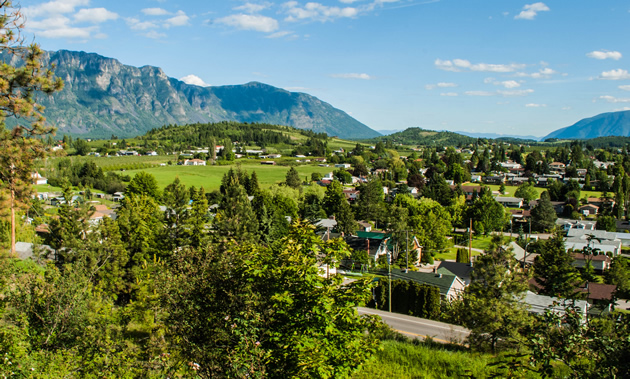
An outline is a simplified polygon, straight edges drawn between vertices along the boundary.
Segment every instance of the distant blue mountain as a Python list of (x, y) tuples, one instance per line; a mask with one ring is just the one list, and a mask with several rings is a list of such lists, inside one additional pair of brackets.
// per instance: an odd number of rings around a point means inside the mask
[(508, 134), (486, 133), (475, 133), (463, 131), (456, 131), (455, 133), (461, 134), (467, 136), (475, 138), (488, 138), (492, 139), (505, 138), (511, 138), (526, 139), (538, 141), (542, 138), (531, 135), (524, 135), (526, 136), (520, 135)]
[(551, 138), (564, 139), (591, 139), (599, 137), (616, 136), (621, 136), (626, 137), (630, 136), (630, 111), (619, 111), (615, 112), (603, 113), (590, 118), (583, 119), (572, 125), (555, 131), (544, 137), (543, 140)]

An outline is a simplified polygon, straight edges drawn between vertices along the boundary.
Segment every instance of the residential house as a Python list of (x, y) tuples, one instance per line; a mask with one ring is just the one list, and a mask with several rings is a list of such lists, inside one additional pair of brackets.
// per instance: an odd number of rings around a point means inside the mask
[(276, 162), (274, 161), (261, 161), (260, 164), (263, 165), (276, 165)]
[(574, 307), (583, 317), (585, 320), (589, 306), (588, 302), (583, 300), (569, 300), (546, 296), (537, 294), (528, 290), (523, 301), (527, 306), (529, 312), (535, 314), (541, 315), (550, 310), (554, 313), (561, 315), (564, 315), (566, 311), (566, 306)]
[(436, 272), (444, 274), (456, 275), (467, 287), (471, 282), (471, 275), (473, 270), (473, 266), (469, 263), (464, 263), (448, 261), (441, 261), (438, 266)]
[(206, 161), (201, 159), (189, 159), (191, 160), (186, 160), (184, 161), (184, 165), (191, 166), (204, 166), (206, 165)]
[(406, 273), (404, 270), (396, 269), (392, 269), (392, 279), (407, 280), (422, 284), (430, 285), (439, 288), (440, 292), (441, 298), (449, 301), (455, 299), (464, 291), (465, 285), (463, 281), (460, 278), (453, 274), (436, 273), (426, 272), (410, 271)]
[(587, 204), (578, 208), (579, 213), (581, 213), (586, 216), (599, 214), (598, 213), (599, 211), (599, 207), (593, 204)]
[(334, 167), (337, 168), (341, 168), (348, 169), (352, 167), (351, 164), (346, 163), (342, 163), (340, 164), (335, 164)]
[[(598, 230), (569, 229), (567, 233), (567, 238), (565, 242), (565, 248), (568, 250), (581, 250), (590, 244), (591, 248), (597, 249), (601, 252), (606, 253), (610, 253), (613, 257), (619, 255), (621, 252), (622, 241), (617, 237), (617, 233)], [(590, 236), (594, 236), (589, 243), (589, 241)]]
[(521, 208), (523, 205), (523, 200), (522, 198), (512, 197), (504, 197), (498, 196), (494, 198), (496, 199), (495, 200), (505, 207), (512, 208)]
[(590, 259), (593, 269), (601, 273), (604, 271), (609, 269), (612, 262), (611, 258), (605, 254), (593, 255), (585, 255), (581, 253), (573, 252), (572, 256), (574, 260), (572, 264), (575, 267), (581, 268), (585, 267)]
[(31, 174), (32, 184), (35, 185), (43, 185), (47, 184), (47, 178), (44, 177), (39, 174), (39, 172), (35, 172)]
[(558, 172), (561, 171), (563, 172), (565, 170), (566, 166), (564, 163), (560, 162), (553, 162), (549, 164), (549, 166), (550, 170)]
[(595, 230), (596, 221), (580, 220), (575, 220), (559, 218), (556, 221), (556, 225), (561, 226), (565, 232), (571, 229), (585, 230), (587, 231), (591, 230)]
[(613, 285), (598, 283), (586, 282), (586, 283), (577, 288), (576, 292), (585, 294), (588, 303), (593, 305), (600, 310), (609, 311), (611, 310), (611, 306), (615, 299), (617, 286)]

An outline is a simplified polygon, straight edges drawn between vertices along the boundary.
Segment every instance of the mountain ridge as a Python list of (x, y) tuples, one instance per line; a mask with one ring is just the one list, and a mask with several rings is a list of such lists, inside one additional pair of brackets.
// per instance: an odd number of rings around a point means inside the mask
[(82, 137), (109, 137), (113, 134), (122, 137), (129, 137), (141, 135), (154, 128), (169, 124), (182, 124), (226, 121), (257, 122), (291, 126), (346, 138), (373, 138), (380, 134), (333, 106), (311, 95), (289, 91), (258, 82), (235, 85), (203, 87), (189, 84), (175, 78), (168, 77), (161, 68), (148, 65), (138, 67), (125, 65), (116, 59), (94, 53), (60, 50), (46, 53), (44, 59), (46, 64), (55, 64), (55, 75), (63, 79), (65, 84), (63, 90), (49, 97), (39, 96), (38, 101), (46, 107), (45, 115), (51, 124), (57, 127), (59, 134), (71, 134)]
[(572, 125), (558, 129), (543, 137), (543, 141), (551, 138), (564, 139), (591, 139), (599, 137), (618, 136), (626, 137), (630, 135), (630, 111), (616, 111), (603, 113), (590, 117), (582, 119)]

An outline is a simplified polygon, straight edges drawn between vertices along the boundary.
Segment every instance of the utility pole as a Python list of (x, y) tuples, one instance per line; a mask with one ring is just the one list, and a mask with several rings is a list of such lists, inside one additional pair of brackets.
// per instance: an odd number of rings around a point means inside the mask
[(469, 260), (471, 267), (472, 265), (472, 218), (470, 219), (469, 234)]
[(408, 273), (408, 253), (409, 251), (408, 230), (406, 230), (406, 268), (405, 272)]
[(389, 288), (389, 293), (388, 298), (389, 312), (392, 312), (392, 308), (391, 283), (391, 259), (392, 255), (390, 251), (388, 250), (387, 256), (388, 260), (388, 268)]

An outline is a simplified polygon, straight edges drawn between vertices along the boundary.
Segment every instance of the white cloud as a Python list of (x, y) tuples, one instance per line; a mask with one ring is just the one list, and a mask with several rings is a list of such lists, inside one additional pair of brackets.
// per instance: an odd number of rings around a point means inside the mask
[(455, 97), (459, 96), (458, 95), (458, 93), (452, 92), (448, 92), (444, 93), (440, 93), (440, 96)]
[(441, 70), (459, 72), (469, 70), (469, 71), (484, 72), (506, 73), (515, 71), (524, 68), (524, 64), (513, 63), (509, 64), (492, 64), (482, 63), (472, 64), (470, 61), (462, 59), (446, 60), (436, 59), (434, 63), (437, 68)]
[(495, 94), (494, 92), (482, 91), (467, 91), (463, 94), (470, 96), (494, 96)]
[(570, 110), (573, 108), (569, 106), (565, 106), (565, 107), (560, 108), (563, 110)]
[(139, 19), (135, 18), (126, 18), (125, 20), (127, 24), (131, 29), (136, 30), (141, 30), (154, 29), (158, 27), (158, 25), (152, 22), (141, 22)]
[(492, 91), (466, 91), (465, 94), (469, 96), (501, 96), (506, 97), (525, 96), (535, 91), (531, 89), (524, 89), (522, 90), (499, 90), (491, 92)]
[(270, 3), (260, 4), (247, 3), (245, 4), (234, 8), (234, 10), (241, 11), (248, 13), (256, 13), (261, 12), (261, 11), (270, 7)]
[(553, 75), (558, 73), (558, 72), (548, 67), (541, 68), (538, 72), (530, 73), (519, 72), (515, 74), (518, 77), (529, 77), (535, 79), (547, 79), (551, 77)]
[(161, 33), (154, 30), (151, 30), (144, 34), (145, 37), (153, 39), (161, 39), (166, 37), (166, 35), (165, 33)]
[(265, 16), (260, 15), (238, 14), (217, 19), (216, 22), (237, 28), (243, 30), (249, 30), (268, 33), (275, 32), (278, 28), (278, 23), (275, 19)]
[(503, 85), (506, 88), (510, 89), (520, 87), (521, 85), (521, 84), (513, 80), (508, 80), (510, 81), (504, 81), (499, 84)]
[(459, 86), (455, 83), (445, 82), (439, 82), (441, 83), (433, 84), (429, 84), (425, 85), (425, 87), (427, 90), (431, 90), (435, 88), (453, 88)]
[(145, 8), (140, 11), (143, 13), (143, 14), (153, 16), (159, 16), (168, 15), (171, 13), (161, 8)]
[(525, 5), (520, 13), (513, 18), (520, 19), (533, 20), (537, 16), (538, 12), (546, 11), (550, 10), (548, 6), (541, 2), (530, 4)]
[(534, 92), (534, 90), (530, 89), (526, 89), (522, 90), (509, 90), (511, 91), (504, 90), (500, 90), (496, 92), (501, 95), (506, 97), (517, 96), (525, 96), (529, 94)]
[(26, 7), (22, 9), (27, 18), (31, 18), (36, 17), (42, 15), (46, 16), (70, 13), (74, 12), (75, 8), (79, 6), (85, 6), (89, 5), (90, 0), (56, 0), (54, 1), (50, 1), (39, 5)]
[(54, 15), (41, 21), (33, 20), (29, 21), (29, 28), (35, 30), (38, 36), (46, 38), (75, 38), (86, 39), (90, 38), (93, 32), (97, 31), (98, 27), (97, 26), (83, 27), (75, 27), (71, 25), (69, 18), (61, 15)]
[(283, 6), (287, 14), (285, 21), (294, 22), (305, 20), (317, 21), (324, 22), (333, 20), (339, 18), (351, 18), (356, 17), (359, 13), (359, 9), (352, 7), (345, 7), (343, 8), (331, 6), (327, 6), (319, 3), (311, 2), (306, 3), (303, 7), (299, 7), (297, 1), (289, 1), (283, 4)]
[(607, 51), (603, 50), (605, 51), (593, 51), (586, 54), (586, 56), (592, 58), (601, 60), (608, 59), (618, 60), (622, 58), (622, 54), (620, 52), (616, 51)]
[(341, 74), (331, 74), (330, 76), (334, 78), (351, 79), (352, 79), (370, 80), (374, 78), (365, 73), (345, 73)]
[(74, 16), (75, 22), (83, 22), (100, 23), (111, 20), (116, 20), (119, 16), (118, 14), (110, 11), (104, 8), (90, 8), (88, 9), (82, 9), (77, 12)]
[(266, 36), (265, 38), (271, 38), (269, 39), (280, 38), (285, 37), (293, 39), (299, 37), (293, 33), (295, 32), (287, 31), (279, 31)]
[(187, 25), (190, 18), (183, 11), (179, 10), (174, 17), (169, 18), (165, 21), (167, 25), (167, 27), (170, 26), (182, 26)]
[(600, 99), (604, 100), (610, 103), (630, 103), (630, 98), (617, 98), (612, 96), (606, 95), (602, 96), (600, 96)]
[(614, 70), (606, 71), (602, 72), (598, 79), (607, 80), (623, 80), (630, 79), (630, 74), (627, 70), (621, 69), (612, 69)]
[(209, 84), (205, 83), (201, 78), (193, 74), (190, 74), (179, 79), (182, 81), (187, 84), (205, 87), (209, 86)]
[(524, 105), (526, 106), (524, 107), (533, 108), (545, 107), (548, 105), (544, 104), (530, 103)]
[(623, 90), (626, 91), (630, 91), (630, 85), (620, 85), (618, 88)]

